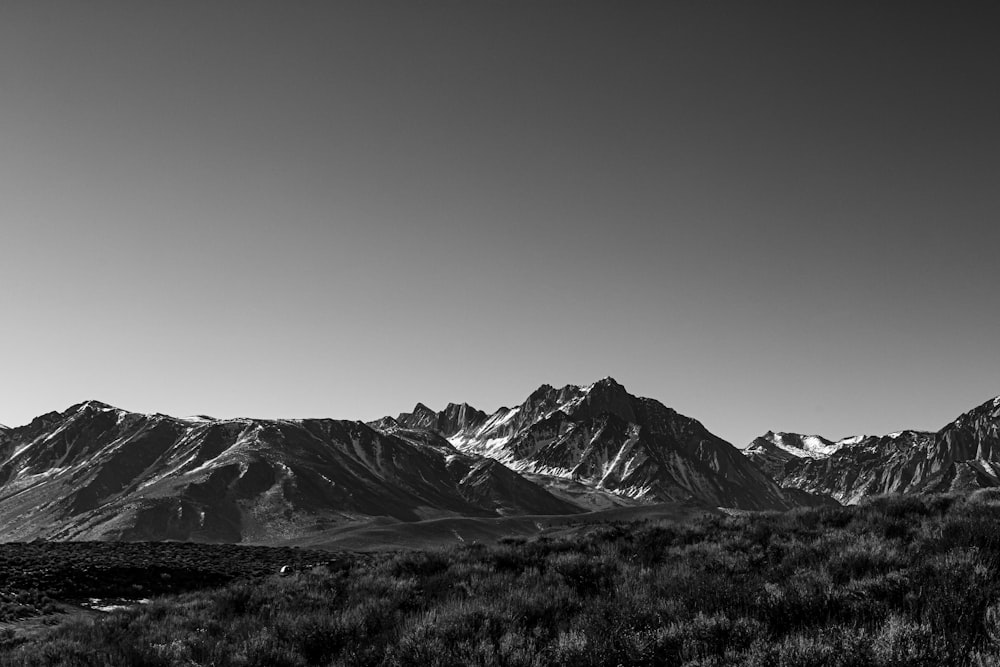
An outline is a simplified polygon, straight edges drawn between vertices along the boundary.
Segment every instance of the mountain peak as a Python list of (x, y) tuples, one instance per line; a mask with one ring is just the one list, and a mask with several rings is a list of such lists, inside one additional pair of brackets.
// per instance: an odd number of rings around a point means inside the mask
[(411, 414), (432, 414), (436, 415), (437, 413), (424, 404), (419, 401), (414, 408)]
[(69, 413), (74, 413), (89, 409), (100, 411), (108, 411), (110, 410), (117, 411), (121, 410), (111, 405), (95, 399), (90, 399), (74, 405), (67, 409), (64, 414)]
[(608, 375), (593, 383), (590, 387), (594, 388), (598, 387), (605, 388), (625, 389), (623, 385), (615, 380), (612, 376)]
[(392, 430), (400, 427), (399, 421), (390, 416), (385, 416), (381, 418), (367, 423), (367, 425), (377, 430), (382, 431)]
[(748, 509), (782, 509), (790, 505), (779, 489), (730, 444), (709, 433), (698, 421), (682, 415), (652, 399), (635, 397), (610, 375), (587, 385), (568, 384), (558, 389), (548, 383), (540, 386), (519, 406), (511, 410), (498, 410), (477, 428), (453, 428), (440, 420), (434, 426), (458, 451), (491, 457), (499, 462), (490, 466), (499, 470), (501, 463), (515, 470), (564, 479), (623, 498), (657, 503), (693, 497), (717, 506), (730, 504)]
[(546, 397), (554, 391), (554, 386), (547, 384), (542, 384), (533, 392), (529, 396), (528, 401), (531, 402), (537, 401)]
[(579, 388), (589, 399), (595, 396), (634, 398), (623, 385), (619, 383), (613, 378), (609, 376), (601, 379), (588, 386)]

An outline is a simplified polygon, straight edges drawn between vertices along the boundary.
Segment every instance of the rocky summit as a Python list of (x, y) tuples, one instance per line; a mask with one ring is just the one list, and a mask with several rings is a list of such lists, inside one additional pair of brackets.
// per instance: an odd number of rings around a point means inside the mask
[(748, 509), (784, 509), (800, 503), (804, 498), (785, 492), (729, 443), (709, 432), (702, 424), (652, 399), (634, 396), (610, 377), (586, 386), (569, 385), (559, 388), (543, 384), (516, 408), (502, 408), (489, 415), (465, 405), (450, 405), (436, 414), (419, 403), (413, 411), (372, 423), (388, 434), (418, 431), (435, 433), (464, 453), (488, 457), (532, 478), (558, 494), (568, 480), (578, 484), (577, 498), (590, 492), (609, 494), (610, 501), (657, 502), (688, 500), (712, 505)]

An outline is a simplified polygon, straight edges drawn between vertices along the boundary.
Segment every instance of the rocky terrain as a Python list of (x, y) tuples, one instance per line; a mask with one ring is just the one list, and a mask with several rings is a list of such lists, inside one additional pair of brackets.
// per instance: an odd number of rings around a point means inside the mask
[(795, 488), (816, 494), (826, 494), (843, 503), (855, 503), (868, 496), (895, 493), (940, 492), (966, 492), (977, 489), (1000, 486), (1000, 396), (965, 413), (936, 432), (908, 430), (881, 436), (856, 436), (834, 442), (819, 436), (769, 432), (753, 441), (743, 452), (785, 488)]

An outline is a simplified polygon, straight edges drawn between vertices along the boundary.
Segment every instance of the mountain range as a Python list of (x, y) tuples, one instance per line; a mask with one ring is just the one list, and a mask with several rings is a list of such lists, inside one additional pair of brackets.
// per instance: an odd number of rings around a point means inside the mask
[(543, 524), (529, 517), (569, 517), (598, 512), (636, 512), (658, 504), (702, 509), (782, 510), (801, 505), (852, 503), (874, 494), (966, 490), (1000, 485), (1000, 398), (982, 404), (935, 433), (913, 431), (838, 440), (770, 431), (742, 451), (711, 433), (701, 423), (652, 399), (634, 396), (610, 377), (589, 385), (541, 386), (514, 408), (503, 407), (489, 414), (462, 402), (436, 412), (419, 402), (412, 411), (367, 422), (326, 419), (224, 419), (138, 414), (92, 400), (38, 417), (24, 427), (0, 427), (0, 540), (182, 540), (212, 542), (290, 543), (357, 526), (411, 525), (434, 520), (438, 526), (488, 522), (495, 526)]
[(85, 539), (234, 541), (271, 541), (294, 537), (338, 524), (373, 517), (410, 521), (442, 516), (495, 516), (506, 513), (566, 514), (581, 511), (494, 461), (457, 452), (444, 439), (428, 437), (424, 442), (387, 435), (358, 422), (330, 420), (280, 420), (188, 418), (135, 414), (93, 400), (38, 417), (27, 425), (0, 433), (0, 532), (6, 540), (47, 539)]
[(1000, 486), (1000, 396), (969, 410), (936, 432), (907, 430), (880, 436), (863, 435), (832, 441), (820, 436), (769, 432), (751, 442), (743, 453), (785, 488), (796, 488), (810, 493), (828, 495), (843, 503), (857, 503), (865, 497), (890, 493), (961, 492)]
[(270, 542), (296, 539), (360, 521), (411, 522), (448, 517), (497, 517), (531, 515), (564, 515), (665, 502), (753, 509), (784, 509), (800, 503), (803, 492), (782, 489), (730, 444), (711, 434), (699, 423), (651, 399), (634, 397), (610, 377), (588, 386), (540, 387), (515, 409), (502, 408), (490, 415), (465, 404), (451, 404), (438, 413), (420, 404), (411, 412), (371, 422), (319, 419), (287, 420), (188, 418), (133, 413), (94, 400), (40, 416), (27, 425), (0, 431), (0, 534), (5, 540), (58, 539), (176, 540)]

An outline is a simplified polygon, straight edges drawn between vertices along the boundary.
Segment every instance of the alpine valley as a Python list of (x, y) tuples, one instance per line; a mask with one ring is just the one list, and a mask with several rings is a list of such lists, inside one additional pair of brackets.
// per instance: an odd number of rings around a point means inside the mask
[(0, 427), (0, 539), (5, 541), (52, 540), (192, 541), (323, 546), (397, 540), (403, 534), (436, 533), (444, 541), (493, 538), (513, 534), (535, 534), (552, 526), (605, 519), (725, 511), (783, 510), (804, 505), (854, 503), (868, 495), (968, 489), (1000, 485), (1000, 398), (985, 403), (934, 434), (913, 431), (832, 441), (815, 436), (768, 432), (742, 451), (711, 433), (701, 423), (649, 398), (635, 397), (611, 377), (586, 386), (540, 387), (521, 404), (488, 414), (466, 404), (450, 404), (438, 412), (418, 403), (413, 411), (369, 422), (322, 419), (287, 420), (188, 418), (133, 413), (91, 400), (14, 428)]

